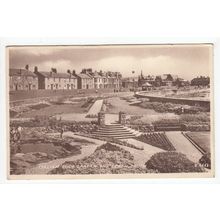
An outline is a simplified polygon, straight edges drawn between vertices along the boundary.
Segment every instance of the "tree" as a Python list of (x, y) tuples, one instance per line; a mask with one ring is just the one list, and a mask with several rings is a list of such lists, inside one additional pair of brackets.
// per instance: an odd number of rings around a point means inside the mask
[(189, 160), (184, 154), (172, 151), (173, 152), (160, 152), (153, 155), (145, 164), (147, 169), (157, 171), (155, 172), (164, 173), (168, 173), (195, 172), (203, 172), (204, 170), (202, 167)]

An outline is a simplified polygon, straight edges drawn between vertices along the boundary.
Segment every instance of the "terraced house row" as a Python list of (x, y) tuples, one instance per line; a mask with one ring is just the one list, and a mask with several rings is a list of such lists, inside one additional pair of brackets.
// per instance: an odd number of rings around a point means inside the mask
[(86, 89), (99, 89), (110, 88), (117, 89), (121, 88), (122, 82), (122, 75), (118, 72), (110, 72), (94, 71), (91, 69), (84, 69), (78, 74), (73, 70), (69, 70), (65, 73), (58, 72), (57, 69), (53, 68), (49, 71), (42, 71), (38, 70), (38, 67), (35, 67), (33, 73), (27, 64), (24, 69), (9, 68), (9, 75), (10, 79), (9, 81), (10, 91), (23, 90), (35, 90), (39, 89), (48, 90), (63, 90)]

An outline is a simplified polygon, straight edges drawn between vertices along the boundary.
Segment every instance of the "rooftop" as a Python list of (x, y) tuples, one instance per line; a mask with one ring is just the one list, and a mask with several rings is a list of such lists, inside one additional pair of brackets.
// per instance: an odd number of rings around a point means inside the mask
[(71, 74), (67, 73), (59, 73), (51, 72), (39, 71), (38, 73), (47, 78), (77, 78)]
[(9, 71), (9, 75), (12, 76), (29, 76), (36, 77), (36, 76), (32, 71), (25, 69), (10, 68)]

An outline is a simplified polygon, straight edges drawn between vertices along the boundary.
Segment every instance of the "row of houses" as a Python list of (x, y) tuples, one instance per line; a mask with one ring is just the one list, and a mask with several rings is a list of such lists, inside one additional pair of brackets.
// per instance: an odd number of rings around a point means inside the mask
[(135, 77), (131, 77), (123, 78), (122, 83), (123, 87), (126, 88), (133, 88), (142, 87), (143, 90), (148, 90), (154, 87), (165, 86), (185, 86), (190, 84), (189, 81), (186, 80), (181, 78), (176, 75), (169, 74), (157, 75), (158, 76), (151, 75), (143, 76), (143, 74), (139, 75), (141, 76)]
[(29, 66), (27, 64), (24, 69), (20, 69), (10, 68), (9, 71), (10, 80), (9, 81), (10, 91), (21, 90), (35, 90), (39, 89), (50, 90), (62, 90), (85, 89), (99, 89), (108, 88), (117, 89), (121, 88), (121, 84), (122, 84), (121, 80), (122, 76), (119, 72), (110, 72), (94, 71), (91, 69), (84, 69), (78, 74), (74, 71), (69, 70), (65, 73), (59, 73), (56, 68), (51, 68), (51, 71), (42, 71), (38, 70), (38, 67), (35, 67), (33, 72), (29, 70)]

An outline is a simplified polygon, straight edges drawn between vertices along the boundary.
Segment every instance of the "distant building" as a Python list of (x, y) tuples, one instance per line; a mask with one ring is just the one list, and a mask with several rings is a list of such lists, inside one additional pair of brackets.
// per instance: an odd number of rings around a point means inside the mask
[(92, 88), (99, 89), (110, 88), (115, 89), (119, 89), (121, 86), (121, 79), (122, 77), (120, 73), (118, 72), (113, 72), (107, 71), (109, 72), (104, 72), (100, 70), (101, 71), (92, 71), (92, 69), (90, 68), (88, 69), (84, 69), (83, 68), (82, 73), (87, 75), (91, 77), (92, 80), (93, 78), (94, 87)]
[(52, 68), (50, 72), (40, 71), (39, 72), (37, 67), (35, 67), (35, 71), (34, 72), (38, 77), (38, 81), (39, 89), (54, 90), (70, 90), (77, 89), (77, 78), (69, 71), (66, 73), (58, 73), (56, 69)]
[(147, 82), (146, 83), (142, 85), (142, 90), (146, 90), (147, 91), (152, 90), (153, 87), (152, 84), (151, 84)]
[(167, 74), (163, 74), (162, 76), (161, 74), (162, 84), (164, 86), (172, 86), (174, 82), (174, 81), (178, 79), (178, 76), (177, 75)]
[(139, 87), (138, 86), (138, 77), (125, 77), (127, 78), (122, 78), (122, 87), (125, 88), (131, 89)]
[(155, 86), (155, 76), (151, 75), (145, 76), (143, 76), (142, 72), (141, 74), (138, 78), (138, 86), (141, 87), (145, 84), (147, 83), (151, 85), (151, 86)]
[(96, 89), (100, 89), (104, 88), (105, 82), (106, 77), (104, 75), (102, 76), (101, 74), (96, 71), (91, 75), (94, 79), (94, 88)]
[(180, 78), (176, 78), (178, 79), (174, 81), (173, 85), (180, 87), (189, 86), (190, 84), (191, 83), (187, 80)]
[(88, 74), (89, 73), (82, 72), (78, 74), (74, 74), (74, 75), (77, 79), (77, 83), (78, 89), (94, 89), (94, 81), (93, 77)]
[(120, 89), (122, 86), (122, 75), (118, 72), (108, 72), (106, 73), (107, 81), (107, 88), (109, 88)]
[(10, 68), (9, 71), (9, 76), (10, 78), (9, 83), (10, 91), (23, 90), (34, 90), (38, 89), (38, 79), (36, 75), (31, 71), (30, 72), (29, 67), (30, 66), (26, 65), (25, 69), (20, 69)]
[(167, 74), (157, 75), (156, 77), (152, 75), (143, 76), (142, 72), (138, 79), (138, 83), (139, 87), (143, 87), (145, 90), (148, 86), (148, 90), (151, 87), (168, 86), (168, 87), (171, 86), (176, 85), (183, 86), (188, 84), (188, 81), (180, 78), (176, 75), (171, 74)]

